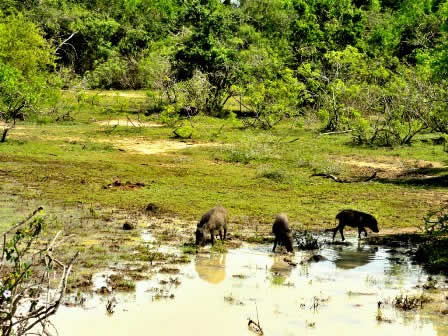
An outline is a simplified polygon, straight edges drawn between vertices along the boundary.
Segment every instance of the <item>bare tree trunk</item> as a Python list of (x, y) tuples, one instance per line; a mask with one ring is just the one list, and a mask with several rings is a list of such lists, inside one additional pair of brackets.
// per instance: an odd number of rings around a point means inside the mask
[(7, 134), (9, 130), (9, 129), (7, 126), (5, 129), (4, 127), (3, 133), (1, 138), (0, 143), (4, 143), (6, 140)]

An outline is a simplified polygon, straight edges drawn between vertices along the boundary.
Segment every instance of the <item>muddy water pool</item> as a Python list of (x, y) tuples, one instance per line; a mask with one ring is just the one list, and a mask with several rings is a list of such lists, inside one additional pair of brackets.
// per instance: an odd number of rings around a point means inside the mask
[[(257, 321), (257, 314), (265, 335), (426, 335), (448, 336), (448, 318), (438, 312), (448, 304), (446, 289), (438, 293), (437, 308), (405, 312), (393, 308), (392, 301), (399, 294), (409, 295), (420, 294), (428, 277), (421, 267), (411, 263), (405, 254), (391, 252), (387, 248), (359, 245), (356, 239), (350, 237), (351, 246), (329, 246), (317, 252), (328, 260), (317, 262), (306, 262), (314, 252), (297, 252), (293, 257), (270, 253), (271, 246), (263, 245), (254, 246), (246, 245), (222, 255), (203, 253), (197, 254), (189, 264), (180, 267), (180, 273), (175, 275), (156, 274), (149, 280), (137, 282), (135, 291), (130, 294), (90, 295), (82, 307), (62, 307), (53, 319), (60, 335), (199, 335), (255, 335), (247, 326), (249, 317)], [(106, 302), (113, 297), (116, 302), (115, 312), (111, 315), (106, 312)], [(377, 320), (379, 301), (383, 302), (381, 310), (382, 321)], [(436, 278), (442, 287), (448, 286), (444, 278)]]

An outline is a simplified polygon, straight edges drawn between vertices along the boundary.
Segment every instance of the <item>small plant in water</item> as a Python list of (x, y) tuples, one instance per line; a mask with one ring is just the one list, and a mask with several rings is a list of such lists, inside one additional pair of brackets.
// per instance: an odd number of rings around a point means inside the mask
[(274, 285), (279, 286), (284, 284), (286, 280), (287, 279), (283, 276), (279, 274), (273, 274), (271, 278), (271, 283)]
[(392, 323), (392, 320), (383, 316), (383, 314), (381, 308), (384, 303), (385, 302), (379, 301), (377, 303), (377, 310), (376, 319), (379, 323), (380, 322)]
[(377, 285), (378, 284), (378, 280), (373, 277), (374, 276), (367, 275), (365, 281), (368, 285), (373, 286)]
[(322, 245), (318, 238), (313, 235), (313, 234), (306, 230), (302, 231), (295, 232), (294, 237), (297, 243), (297, 245), (298, 249), (303, 250), (310, 250), (319, 249)]
[(309, 328), (314, 328), (316, 326), (316, 322), (306, 321), (306, 326)]
[(412, 310), (418, 308), (422, 308), (424, 304), (430, 302), (431, 300), (430, 298), (423, 294), (419, 295), (411, 296), (400, 294), (400, 295), (396, 297), (393, 301), (393, 305), (397, 308), (405, 311)]
[(212, 245), (211, 252), (222, 253), (220, 254), (225, 253), (227, 252), (227, 248), (224, 243), (220, 240), (217, 240), (213, 246)]
[(114, 313), (117, 302), (116, 298), (114, 297), (110, 299), (106, 302), (106, 309), (107, 313), (111, 315), (112, 314)]

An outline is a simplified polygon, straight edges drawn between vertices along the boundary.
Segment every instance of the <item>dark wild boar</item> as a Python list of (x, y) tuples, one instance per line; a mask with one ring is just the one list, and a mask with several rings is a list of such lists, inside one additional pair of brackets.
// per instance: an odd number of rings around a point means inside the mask
[(196, 245), (204, 245), (206, 240), (205, 236), (208, 232), (211, 237), (211, 241), (212, 245), (214, 244), (215, 234), (216, 232), (219, 233), (220, 239), (222, 240), (226, 239), (228, 216), (227, 218), (227, 210), (221, 206), (216, 206), (203, 215), (201, 219), (197, 225), (196, 236)]
[(338, 231), (340, 232), (342, 241), (346, 240), (343, 234), (343, 230), (345, 226), (349, 226), (354, 228), (358, 227), (358, 238), (361, 238), (361, 233), (364, 232), (366, 238), (367, 235), (366, 227), (376, 233), (379, 232), (377, 220), (371, 215), (366, 213), (354, 210), (343, 210), (337, 214), (336, 218), (339, 222), (336, 228), (327, 230), (333, 232), (333, 241)]
[(272, 231), (275, 237), (273, 249), (274, 253), (278, 243), (284, 246), (288, 252), (293, 252), (293, 248), (292, 237), (291, 232), (289, 228), (287, 215), (282, 213), (277, 215), (273, 224)]

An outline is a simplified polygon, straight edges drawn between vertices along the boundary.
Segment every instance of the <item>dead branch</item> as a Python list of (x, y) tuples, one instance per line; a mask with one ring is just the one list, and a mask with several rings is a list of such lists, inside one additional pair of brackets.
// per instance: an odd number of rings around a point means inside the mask
[(6, 237), (9, 233), (23, 225), (36, 215), (39, 211), (43, 210), (43, 207), (41, 206), (35, 210), (26, 218), (17, 224), (13, 226), (2, 234), (3, 236), (3, 243), (2, 256), (0, 260), (1, 261), (5, 260), (4, 259), (4, 256), (6, 244)]
[(330, 135), (343, 134), (352, 132), (354, 130), (347, 130), (343, 131), (334, 131), (330, 132), (320, 133), (319, 136), (326, 135)]
[(264, 335), (264, 333), (259, 320), (258, 312), (258, 308), (256, 303), (255, 303), (257, 318), (257, 322), (253, 321), (250, 317), (248, 320), (248, 328), (252, 331), (260, 335)]
[(298, 137), (296, 138), (288, 141), (282, 142), (286, 144), (297, 142), (296, 141), (300, 140), (300, 137)]
[(248, 322), (248, 326), (250, 330), (260, 335), (264, 335), (264, 333), (260, 325), (256, 322), (249, 318)]
[(365, 179), (353, 180), (347, 180), (341, 179), (331, 174), (322, 173), (318, 173), (311, 175), (311, 177), (315, 177), (316, 176), (331, 179), (336, 182), (339, 183), (353, 183), (368, 182), (376, 178), (377, 175), (376, 170), (371, 176)]
[[(68, 41), (74, 37), (78, 32), (73, 32), (70, 36), (60, 43), (58, 47), (55, 50), (55, 54), (57, 54), (59, 50), (60, 49), (66, 44), (68, 44)], [(70, 44), (71, 47), (74, 48), (73, 45)], [(76, 48), (75, 51), (76, 53)]]
[[(75, 262), (79, 255), (79, 251), (74, 254), (66, 264), (53, 256), (53, 250), (60, 245), (60, 230), (55, 236), (44, 248), (37, 251), (31, 249), (32, 242), (37, 242), (37, 237), (40, 232), (40, 226), (37, 226), (36, 232), (29, 234), (30, 239), (22, 241), (23, 249), (13, 245), (18, 257), (12, 263), (12, 270), (15, 275), (14, 284), (8, 288), (11, 294), (9, 302), (2, 298), (0, 300), (0, 311), (1, 315), (0, 332), (4, 336), (30, 334), (49, 335), (50, 331), (46, 328), (52, 324), (47, 319), (56, 313), (62, 301), (66, 291), (68, 278)], [(6, 247), (6, 236), (31, 220), (43, 207), (39, 207), (26, 218), (3, 233), (4, 239), (2, 257), (0, 266), (7, 264), (3, 262)], [(59, 284), (53, 289), (50, 285), (50, 281), (53, 277), (51, 273), (59, 273), (60, 269)], [(42, 274), (34, 277), (25, 277), (35, 266), (43, 270)], [(34, 329), (39, 326), (39, 330)]]
[(130, 116), (127, 116), (127, 120), (133, 127), (137, 127), (129, 117)]

